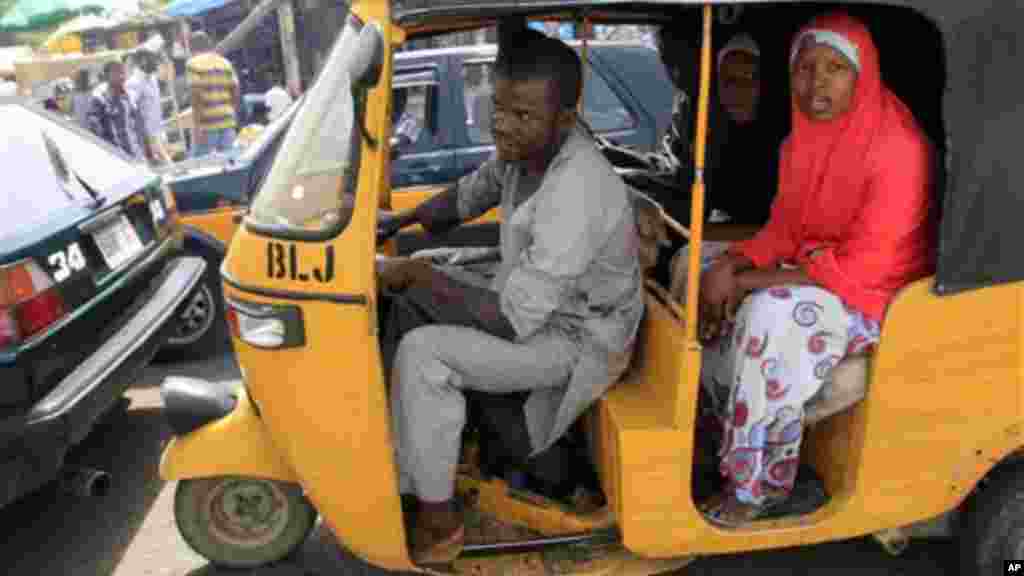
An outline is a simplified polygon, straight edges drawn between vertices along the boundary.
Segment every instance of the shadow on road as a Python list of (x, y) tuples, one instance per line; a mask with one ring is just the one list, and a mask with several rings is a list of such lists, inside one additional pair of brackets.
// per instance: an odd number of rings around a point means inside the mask
[(157, 475), (161, 446), (169, 436), (158, 407), (147, 407), (113, 414), (102, 422), (85, 441), (68, 456), (68, 461), (107, 471), (112, 475), (109, 493), (105, 497), (82, 498), (66, 494), (52, 484), (3, 510), (4, 526), (9, 533), (0, 539), (0, 556), (6, 566), (4, 572), (11, 576), (74, 574), (91, 575), (111, 574), (138, 531), (164, 484)]
[(411, 573), (406, 574), (384, 571), (369, 565), (357, 558), (338, 544), (328, 529), (319, 523), (310, 536), (299, 550), (290, 558), (277, 564), (248, 571), (221, 569), (208, 565), (192, 571), (184, 576), (332, 576), (336, 575), (355, 576), (415, 576)]
[[(706, 576), (726, 574), (755, 574), (759, 576), (792, 576), (796, 574), (811, 576), (914, 576), (932, 575), (941, 576), (955, 576), (959, 575), (956, 546), (950, 542), (934, 541), (915, 541), (900, 557), (891, 557), (871, 538), (863, 538), (852, 541), (816, 545), (797, 550), (792, 548), (774, 551), (702, 558), (678, 573), (677, 576)], [(794, 558), (799, 555), (799, 568), (795, 568)]]

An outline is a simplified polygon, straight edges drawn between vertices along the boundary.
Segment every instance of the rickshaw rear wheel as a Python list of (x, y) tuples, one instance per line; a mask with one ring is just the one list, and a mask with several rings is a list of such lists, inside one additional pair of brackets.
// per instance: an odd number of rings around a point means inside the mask
[(239, 477), (216, 477), (180, 480), (175, 495), (175, 518), (179, 531), (186, 542), (192, 549), (215, 565), (231, 568), (249, 568), (269, 564), (285, 558), (306, 540), (316, 520), (317, 513), (298, 485), (257, 478)]
[(961, 573), (967, 576), (972, 574), (983, 575), (1002, 573), (1004, 560), (1024, 558), (1024, 464), (1019, 462), (998, 467), (983, 483), (970, 498), (965, 511), (960, 538), (961, 552)]

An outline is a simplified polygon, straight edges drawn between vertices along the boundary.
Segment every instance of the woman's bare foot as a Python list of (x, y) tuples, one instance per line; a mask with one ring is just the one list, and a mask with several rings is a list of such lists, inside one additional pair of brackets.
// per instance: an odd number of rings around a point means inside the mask
[(710, 499), (706, 505), (701, 508), (709, 520), (718, 524), (735, 527), (754, 521), (761, 510), (758, 506), (739, 501), (731, 491), (718, 494)]

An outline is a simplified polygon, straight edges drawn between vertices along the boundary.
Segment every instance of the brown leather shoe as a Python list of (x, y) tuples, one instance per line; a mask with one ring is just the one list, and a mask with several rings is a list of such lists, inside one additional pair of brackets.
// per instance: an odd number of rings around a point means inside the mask
[(453, 530), (446, 534), (439, 534), (431, 527), (421, 522), (417, 522), (412, 537), (412, 561), (417, 564), (446, 564), (455, 560), (463, 550), (465, 538), (465, 524), (461, 523)]

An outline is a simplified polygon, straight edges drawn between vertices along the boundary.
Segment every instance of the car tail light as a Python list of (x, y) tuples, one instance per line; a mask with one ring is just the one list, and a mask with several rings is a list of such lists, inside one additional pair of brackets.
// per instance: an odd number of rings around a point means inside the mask
[(226, 299), (226, 318), (232, 335), (244, 342), (255, 347), (270, 349), (282, 349), (300, 347), (305, 344), (304, 329), (301, 310), (295, 306), (246, 303), (233, 299)]
[(0, 267), (0, 346), (9, 346), (26, 340), (43, 331), (65, 316), (66, 310), (63, 299), (49, 275), (37, 264), (29, 259), (9, 266)]

